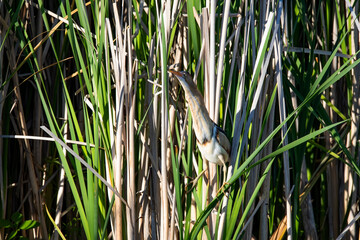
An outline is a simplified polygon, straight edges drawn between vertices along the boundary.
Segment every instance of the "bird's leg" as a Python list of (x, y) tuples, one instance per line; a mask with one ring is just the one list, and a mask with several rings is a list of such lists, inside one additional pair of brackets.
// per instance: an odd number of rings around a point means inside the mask
[(216, 195), (217, 195), (221, 192), (227, 197), (226, 193), (225, 195), (224, 187), (227, 185), (231, 185), (227, 182), (224, 182), (223, 184), (218, 191)]
[(227, 179), (227, 167), (224, 163), (223, 167), (223, 171), (224, 177), (223, 184), (225, 184)]
[[(216, 195), (218, 195), (219, 192), (223, 191), (224, 186), (230, 184), (226, 182), (227, 176), (227, 167), (223, 159), (223, 156), (221, 155), (220, 154), (219, 158), (223, 165), (222, 164), (223, 168), (223, 175), (224, 173), (223, 180), (223, 184), (218, 191)], [(225, 196), (225, 193), (224, 194)]]
[[(207, 168), (203, 170), (196, 178), (192, 180), (187, 184), (185, 188), (186, 190), (186, 192), (189, 192), (193, 189), (200, 178), (208, 169)], [(190, 184), (191, 184), (191, 188), (190, 189), (186, 189)]]

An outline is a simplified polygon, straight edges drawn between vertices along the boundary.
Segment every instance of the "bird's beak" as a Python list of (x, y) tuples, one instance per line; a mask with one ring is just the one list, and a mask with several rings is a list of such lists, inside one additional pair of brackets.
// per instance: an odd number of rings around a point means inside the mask
[(184, 73), (177, 71), (172, 70), (168, 70), (168, 72), (172, 73), (178, 80), (184, 88), (184, 84), (187, 85), (188, 85), (187, 81), (186, 81)]
[(183, 74), (180, 72), (172, 70), (169, 70), (167, 71), (173, 74), (177, 77), (180, 78), (178, 77), (183, 78)]

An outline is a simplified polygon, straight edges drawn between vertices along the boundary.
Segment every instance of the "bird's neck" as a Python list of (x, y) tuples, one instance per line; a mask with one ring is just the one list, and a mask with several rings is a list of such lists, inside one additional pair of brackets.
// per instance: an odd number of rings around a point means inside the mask
[(203, 98), (201, 94), (198, 90), (197, 88), (193, 89), (191, 89), (187, 86), (188, 87), (184, 87), (187, 102), (188, 102), (190, 110), (192, 114), (193, 119), (194, 131), (199, 142), (202, 143), (205, 141), (210, 141), (214, 124), (212, 120), (210, 118), (207, 110), (205, 106)]

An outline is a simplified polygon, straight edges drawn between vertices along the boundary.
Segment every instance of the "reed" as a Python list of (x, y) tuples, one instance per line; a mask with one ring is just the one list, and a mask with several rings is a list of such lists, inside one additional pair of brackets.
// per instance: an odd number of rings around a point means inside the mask
[[(281, 239), (311, 239), (358, 238), (359, 151), (358, 144), (359, 109), (359, 40), (358, 1), (210, 1), (206, 0), (170, 1), (77, 1), (8, 0), (0, 3), (0, 204), (0, 239), (26, 238), (77, 239)], [(225, 131), (231, 143), (231, 154), (226, 169), (203, 160), (196, 144), (192, 118), (181, 85), (167, 73), (169, 69), (188, 71), (194, 78), (212, 120)]]

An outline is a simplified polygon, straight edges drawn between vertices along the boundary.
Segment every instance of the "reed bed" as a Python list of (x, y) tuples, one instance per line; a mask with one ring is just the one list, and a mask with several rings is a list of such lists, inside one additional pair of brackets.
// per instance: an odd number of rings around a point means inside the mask
[[(359, 239), (359, 155), (358, 132), (360, 111), (359, 100), (359, 3), (355, 1), (266, 1), (240, 0), (211, 1), (207, 0), (169, 1), (82, 1), (0, 0), (0, 189), (0, 239), (186, 239)], [(168, 70), (187, 70), (194, 78), (212, 120), (225, 131), (231, 142), (230, 160), (225, 169), (203, 159), (198, 149), (192, 128), (193, 120), (180, 85)]]

